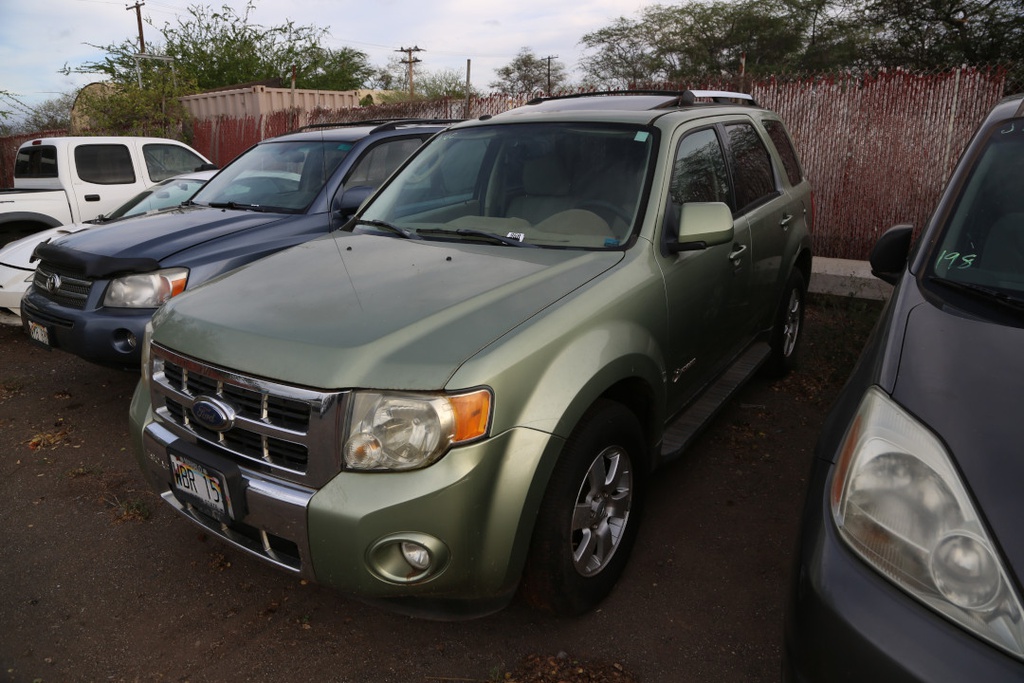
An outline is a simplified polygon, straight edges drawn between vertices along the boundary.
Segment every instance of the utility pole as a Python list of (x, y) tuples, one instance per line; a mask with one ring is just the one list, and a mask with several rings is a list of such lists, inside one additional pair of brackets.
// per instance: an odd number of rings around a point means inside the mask
[(408, 68), (408, 74), (409, 94), (410, 98), (414, 97), (414, 84), (413, 80), (414, 76), (414, 64), (421, 62), (422, 60), (413, 57), (413, 53), (424, 51), (416, 46), (409, 48), (405, 48), (405, 47), (397, 49), (396, 52), (402, 52), (407, 54), (406, 59), (401, 61), (402, 64), (406, 64)]
[(140, 54), (145, 54), (146, 50), (145, 47), (143, 31), (143, 23), (141, 15), (141, 8), (146, 3), (137, 1), (135, 5), (126, 7), (127, 11), (135, 10), (137, 17), (138, 30), (139, 38)]
[(549, 97), (552, 93), (552, 83), (551, 64), (553, 59), (557, 59), (559, 57), (556, 55), (552, 56), (548, 56), (544, 58), (547, 62), (547, 89), (546, 93)]

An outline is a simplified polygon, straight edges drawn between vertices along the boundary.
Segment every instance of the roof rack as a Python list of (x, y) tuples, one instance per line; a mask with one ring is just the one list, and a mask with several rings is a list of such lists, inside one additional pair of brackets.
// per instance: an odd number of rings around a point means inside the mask
[(330, 122), (310, 124), (301, 127), (293, 132), (303, 132), (313, 130), (331, 128), (368, 126), (374, 126), (373, 132), (393, 130), (403, 125), (451, 125), (459, 122), (463, 119), (415, 118), (380, 118), (346, 122)]
[(694, 90), (690, 89), (679, 91), (648, 89), (627, 89), (581, 93), (535, 98), (525, 104), (532, 105), (554, 100), (573, 99), (591, 97), (633, 95), (663, 96), (675, 98), (659, 107), (690, 106), (709, 103), (697, 100), (709, 100), (715, 104), (739, 104), (751, 106), (758, 106), (752, 95), (745, 93), (716, 90)]

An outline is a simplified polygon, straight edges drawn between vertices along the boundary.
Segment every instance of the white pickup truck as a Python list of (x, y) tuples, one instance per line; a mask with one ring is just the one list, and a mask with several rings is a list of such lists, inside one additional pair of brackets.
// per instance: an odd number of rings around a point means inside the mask
[(0, 190), (0, 245), (45, 229), (94, 219), (118, 207), (145, 188), (169, 177), (213, 166), (207, 159), (187, 145), (171, 139), (142, 137), (54, 137), (29, 140), (18, 149), (14, 171), (14, 188)]

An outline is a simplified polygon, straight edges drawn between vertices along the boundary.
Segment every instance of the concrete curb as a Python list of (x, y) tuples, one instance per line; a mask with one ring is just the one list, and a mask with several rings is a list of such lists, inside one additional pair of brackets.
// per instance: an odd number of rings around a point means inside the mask
[(811, 293), (816, 293), (875, 300), (886, 300), (891, 294), (893, 287), (872, 275), (869, 262), (853, 260), (815, 257), (813, 260), (811, 280), (808, 289)]

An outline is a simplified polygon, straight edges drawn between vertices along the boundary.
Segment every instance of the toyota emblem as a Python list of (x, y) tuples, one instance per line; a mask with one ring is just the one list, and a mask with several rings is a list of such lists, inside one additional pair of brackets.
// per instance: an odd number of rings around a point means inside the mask
[(58, 274), (54, 273), (47, 276), (45, 283), (46, 290), (50, 293), (56, 293), (60, 288), (62, 284), (61, 278)]

